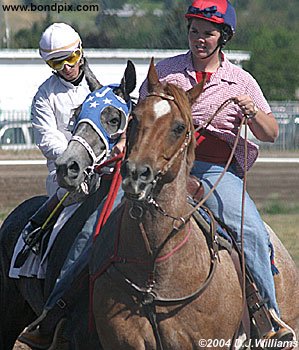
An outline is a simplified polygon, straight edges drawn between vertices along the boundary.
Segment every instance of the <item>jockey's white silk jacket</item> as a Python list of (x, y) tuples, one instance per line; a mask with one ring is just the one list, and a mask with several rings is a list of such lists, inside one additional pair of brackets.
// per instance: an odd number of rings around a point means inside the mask
[(55, 166), (54, 162), (58, 156), (60, 156), (66, 148), (72, 133), (67, 128), (74, 109), (81, 105), (90, 91), (84, 76), (79, 85), (75, 86), (71, 83), (66, 81), (54, 73), (39, 88), (33, 100), (31, 110), (31, 121), (33, 126), (35, 139), (37, 145), (47, 160), (47, 164), (49, 173), (55, 172)]

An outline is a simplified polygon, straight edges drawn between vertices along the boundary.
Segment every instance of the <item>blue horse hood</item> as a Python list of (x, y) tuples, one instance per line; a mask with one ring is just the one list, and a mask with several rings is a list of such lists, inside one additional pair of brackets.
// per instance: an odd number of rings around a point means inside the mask
[[(111, 84), (103, 87), (90, 93), (86, 98), (82, 105), (81, 111), (76, 121), (75, 128), (83, 121), (89, 123), (104, 141), (106, 145), (107, 151), (110, 151), (113, 147), (118, 141), (120, 136), (125, 130), (128, 123), (128, 119), (132, 109), (132, 104), (131, 99), (127, 102), (119, 96), (116, 95), (113, 90), (119, 87), (119, 84)], [(121, 111), (121, 119), (120, 126), (117, 132), (110, 134), (103, 126), (101, 122), (101, 114), (106, 107), (111, 106)]]

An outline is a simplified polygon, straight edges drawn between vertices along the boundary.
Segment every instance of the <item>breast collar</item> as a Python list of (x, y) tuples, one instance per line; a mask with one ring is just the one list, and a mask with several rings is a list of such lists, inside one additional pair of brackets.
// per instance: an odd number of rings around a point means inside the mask
[[(120, 134), (122, 134), (126, 128), (128, 123), (128, 118), (131, 112), (132, 106), (131, 99), (127, 102), (122, 98), (114, 93), (114, 90), (120, 86), (116, 84), (111, 84), (103, 87), (90, 93), (86, 98), (82, 105), (81, 111), (76, 121), (74, 131), (80, 123), (85, 122), (90, 124), (103, 140), (105, 143), (106, 147), (109, 152), (118, 141)], [(117, 132), (111, 134), (106, 130), (102, 124), (101, 119), (101, 115), (104, 109), (111, 106), (121, 111), (121, 119), (120, 126)]]

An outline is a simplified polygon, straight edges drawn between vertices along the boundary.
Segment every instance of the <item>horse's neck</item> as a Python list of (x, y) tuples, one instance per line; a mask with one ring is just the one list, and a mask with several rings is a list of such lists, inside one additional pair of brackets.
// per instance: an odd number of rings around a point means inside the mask
[[(160, 213), (154, 208), (148, 209), (144, 209), (141, 219), (133, 219), (130, 215), (131, 202), (127, 202), (121, 225), (121, 234), (119, 242), (119, 255), (130, 263), (122, 265), (122, 269), (125, 275), (130, 279), (134, 281), (137, 285), (145, 287), (152, 277), (158, 281), (155, 287), (164, 295), (168, 296), (179, 295), (187, 295), (193, 292), (205, 279), (208, 274), (209, 268), (209, 251), (204, 238), (198, 227), (192, 219), (185, 224), (178, 232), (173, 235), (174, 231), (174, 220), (171, 218)], [(184, 215), (191, 209), (188, 205), (186, 199), (186, 189), (184, 184), (184, 190), (177, 188), (177, 192), (173, 192), (175, 183), (170, 186), (166, 186), (163, 192), (157, 199), (163, 210), (172, 215)], [(187, 288), (183, 282), (177, 287), (177, 275), (188, 277)], [(178, 227), (181, 222), (176, 221)], [(167, 243), (163, 245), (165, 239)], [(171, 235), (169, 240), (166, 238)], [(146, 245), (149, 244), (150, 250)], [(162, 276), (168, 276), (164, 279)], [(172, 294), (175, 289), (176, 293)]]
[[(152, 251), (155, 251), (167, 238), (169, 234), (173, 231), (174, 225), (178, 226), (183, 222), (179, 220), (188, 212), (186, 181), (186, 174), (181, 170), (178, 177), (173, 181), (171, 183), (165, 184), (155, 199), (156, 202), (160, 208), (158, 211), (154, 206), (151, 206), (143, 209), (142, 218), (138, 220), (131, 218), (129, 212), (130, 208), (127, 208), (127, 215), (125, 215), (126, 219), (124, 223), (127, 227), (127, 234), (120, 239), (129, 242), (135, 242), (135, 249), (137, 254), (147, 255), (146, 244), (148, 243)], [(176, 245), (182, 238), (184, 236), (187, 229), (184, 227), (165, 245), (165, 249), (160, 252), (171, 249), (171, 247)], [(121, 244), (122, 248), (128, 252), (128, 244)], [(130, 254), (132, 254), (132, 245), (130, 245)], [(145, 242), (144, 235), (146, 235), (146, 240), (149, 242)], [(178, 220), (174, 220), (173, 218), (178, 218)]]

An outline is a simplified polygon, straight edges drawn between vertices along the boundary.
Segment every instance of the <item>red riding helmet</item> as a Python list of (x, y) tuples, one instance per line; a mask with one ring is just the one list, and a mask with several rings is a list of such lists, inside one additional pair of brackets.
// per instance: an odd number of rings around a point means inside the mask
[(222, 24), (228, 26), (231, 31), (231, 35), (235, 33), (236, 25), (236, 13), (234, 8), (228, 0), (195, 0), (192, 4), (188, 9), (185, 15), (186, 18), (199, 18), (207, 20), (218, 24)]

